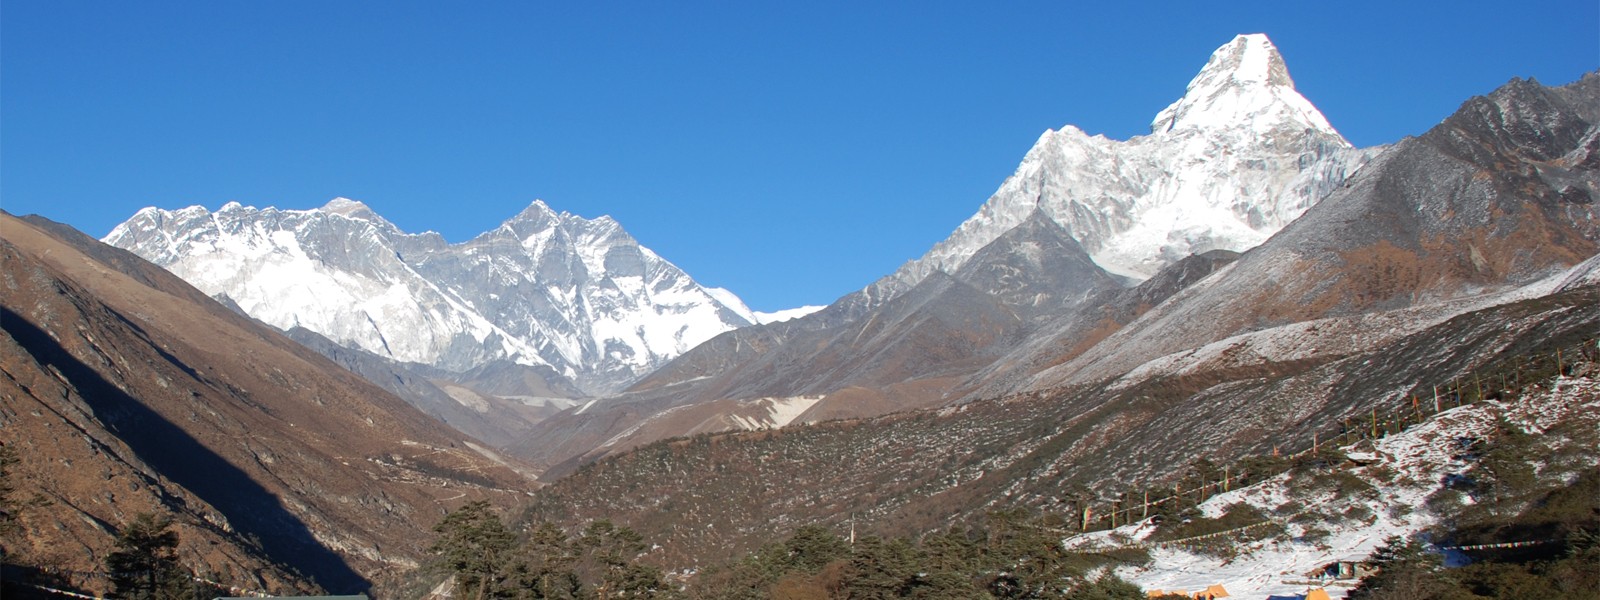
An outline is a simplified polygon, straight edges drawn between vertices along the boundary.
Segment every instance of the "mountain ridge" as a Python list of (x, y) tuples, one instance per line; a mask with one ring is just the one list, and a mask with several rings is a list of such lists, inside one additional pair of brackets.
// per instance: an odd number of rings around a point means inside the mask
[[(775, 325), (757, 325), (722, 334), (651, 373), (615, 399), (618, 409), (634, 416), (613, 421), (621, 429), (657, 411), (703, 402), (825, 395), (797, 423), (819, 416), (847, 417), (934, 406), (995, 384), (968, 380), (980, 373), (1006, 369), (1007, 353), (1047, 326), (1102, 336), (1122, 325), (1108, 313), (1129, 320), (1136, 299), (1115, 300), (1112, 291), (1155, 277), (1194, 254), (1242, 251), (1259, 244), (1339, 186), (1382, 150), (1353, 149), (1295, 89), (1281, 55), (1263, 34), (1240, 35), (1216, 50), (1179, 98), (1154, 119), (1172, 125), (1126, 141), (1090, 136), (1070, 125), (1043, 133), (1016, 170), (971, 218), (918, 259), (807, 317)], [(925, 307), (929, 314), (971, 313), (975, 328), (965, 330), (958, 319), (919, 319), (902, 313), (909, 307)], [(549, 428), (577, 426), (565, 418), (535, 428), (539, 438), (565, 439)], [(959, 351), (924, 338), (936, 322), (942, 338), (963, 341)], [(1014, 357), (1012, 364), (1052, 364), (1062, 357)], [(849, 365), (844, 379), (822, 373), (823, 365)], [(532, 442), (518, 446), (540, 462), (559, 458), (531, 448)], [(606, 420), (604, 404), (582, 414), (587, 418)], [(1048, 249), (1049, 260), (1031, 260), (1028, 253)], [(950, 280), (978, 292), (958, 295)], [(1172, 275), (1162, 281), (1189, 284), (1192, 278)], [(882, 340), (878, 346), (861, 346), (860, 340)], [(935, 349), (918, 358), (919, 346)]]
[(405, 363), (421, 363), (459, 373), (495, 359), (554, 369), (553, 386), (575, 385), (591, 394), (619, 386), (716, 333), (754, 322), (755, 316), (725, 290), (713, 294), (636, 241), (612, 218), (583, 219), (536, 201), (495, 228), (455, 245), (435, 233), (407, 234), (360, 202), (338, 197), (320, 208), (307, 210), (257, 209), (230, 202), (214, 213), (198, 206), (172, 211), (146, 207), (105, 237), (106, 242), (130, 249), (190, 280), (210, 294), (226, 294), (248, 313), (284, 330), (300, 325), (340, 343)]

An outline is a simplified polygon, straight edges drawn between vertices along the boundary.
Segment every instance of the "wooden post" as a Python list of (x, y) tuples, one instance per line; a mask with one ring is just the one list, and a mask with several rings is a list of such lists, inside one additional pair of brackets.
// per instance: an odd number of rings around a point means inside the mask
[(1376, 407), (1371, 409), (1371, 424), (1370, 431), (1372, 439), (1378, 439)]
[(1229, 478), (1229, 468), (1226, 466), (1224, 466), (1224, 473), (1223, 486), (1224, 492), (1231, 491), (1230, 487)]
[(1557, 377), (1564, 375), (1564, 369), (1561, 351), (1561, 349), (1557, 347), (1556, 352), (1556, 359), (1558, 368), (1557, 371)]
[(1149, 498), (1149, 491), (1145, 489), (1143, 496), (1143, 505), (1141, 517), (1142, 519), (1148, 517)]
[(1438, 390), (1438, 386), (1434, 384), (1433, 389), (1433, 393), (1435, 413), (1442, 412), (1441, 408), (1439, 395)]

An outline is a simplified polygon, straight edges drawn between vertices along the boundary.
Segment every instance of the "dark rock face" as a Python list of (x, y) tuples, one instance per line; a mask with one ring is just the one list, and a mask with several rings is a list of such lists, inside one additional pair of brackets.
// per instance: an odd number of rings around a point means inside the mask
[(1029, 320), (1052, 316), (1071, 311), (1098, 292), (1121, 288), (1119, 282), (1096, 264), (1069, 233), (1042, 213), (1036, 214), (976, 253), (953, 275), (956, 279), (991, 296), (994, 302), (1007, 307)]

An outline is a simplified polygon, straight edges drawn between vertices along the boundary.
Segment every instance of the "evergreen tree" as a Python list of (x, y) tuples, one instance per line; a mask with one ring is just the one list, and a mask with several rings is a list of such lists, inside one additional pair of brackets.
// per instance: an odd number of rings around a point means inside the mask
[(868, 536), (858, 541), (854, 550), (845, 584), (851, 600), (880, 600), (908, 596), (915, 585), (919, 562), (914, 549), (903, 539), (887, 542), (875, 536)]
[[(12, 447), (0, 444), (0, 538), (8, 535), (16, 528), (17, 515), (20, 507), (18, 503), (12, 496), (15, 486), (11, 478), (11, 468), (18, 460), (15, 451)], [(4, 551), (0, 551), (2, 557)]]
[(914, 592), (914, 598), (939, 599), (975, 598), (983, 595), (975, 584), (973, 575), (977, 558), (977, 548), (965, 533), (954, 530), (941, 534), (929, 536), (923, 540), (921, 569), (924, 573), (920, 586)]
[(509, 597), (511, 592), (503, 585), (512, 572), (514, 536), (494, 513), (486, 501), (477, 501), (468, 504), (446, 516), (433, 530), (441, 536), (428, 550), (440, 559), (442, 566), (454, 575), (458, 598), (474, 600)]
[(1391, 536), (1372, 554), (1371, 561), (1376, 570), (1374, 574), (1363, 579), (1358, 587), (1353, 590), (1348, 597), (1358, 600), (1426, 600), (1445, 596), (1456, 590), (1457, 586), (1443, 571), (1441, 556), (1431, 552), (1417, 539), (1403, 539), (1398, 536)]
[(564, 600), (575, 600), (583, 597), (584, 591), (582, 581), (574, 570), (577, 557), (572, 541), (565, 533), (549, 522), (541, 522), (531, 528), (527, 540), (523, 545), (522, 558), (515, 580), (516, 585), (525, 597), (541, 599)]
[(1107, 573), (1094, 580), (1085, 582), (1077, 586), (1065, 597), (1069, 600), (1146, 600), (1147, 596), (1138, 586), (1128, 582), (1113, 574)]
[(785, 552), (783, 568), (787, 570), (799, 570), (809, 574), (814, 574), (831, 562), (849, 557), (851, 553), (849, 544), (824, 526), (818, 525), (808, 525), (800, 528), (785, 542), (783, 548)]
[(630, 528), (616, 525), (608, 520), (600, 520), (589, 523), (577, 544), (583, 556), (578, 565), (578, 571), (586, 580), (595, 582), (595, 594), (602, 600), (613, 598), (665, 598), (675, 596), (675, 591), (665, 581), (664, 573), (658, 568), (637, 563), (636, 559), (649, 548), (638, 533)]
[(1063, 581), (1080, 573), (1065, 561), (1058, 536), (1043, 529), (1031, 521), (1026, 511), (1018, 509), (991, 513), (988, 517), (984, 555), (980, 566), (990, 574), (984, 586), (993, 596), (1001, 598), (1057, 598), (1062, 596)]
[(170, 529), (171, 519), (143, 512), (119, 532), (115, 551), (106, 556), (105, 563), (113, 590), (107, 597), (128, 600), (175, 600), (187, 596), (190, 588), (188, 575), (180, 565), (176, 555), (178, 534)]

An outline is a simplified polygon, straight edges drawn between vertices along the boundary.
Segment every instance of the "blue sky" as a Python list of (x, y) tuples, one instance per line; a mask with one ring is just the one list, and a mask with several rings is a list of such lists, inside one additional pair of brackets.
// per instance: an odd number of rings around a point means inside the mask
[(6, 0), (0, 6), (0, 207), (17, 214), (38, 213), (98, 237), (142, 207), (218, 206), (228, 202), (307, 209), (340, 195), (362, 200), (407, 231), (435, 230), (458, 242), (496, 226), (536, 199), (587, 218), (609, 213), (642, 242), (705, 284), (730, 288), (759, 311), (830, 302), (921, 254), (971, 215), (1013, 169), (1041, 131), (1067, 124), (1120, 139), (1144, 133), (1154, 114), (1177, 97), (1212, 51), (1238, 33), (1265, 32), (1280, 48), (1300, 90), (1356, 145), (1388, 143), (1427, 130), (1466, 100), (1519, 76), (1563, 84), (1600, 65), (1600, 4), (1593, 0), (1513, 2), (1157, 2), (1133, 3), (1025, 2), (102, 2)]

